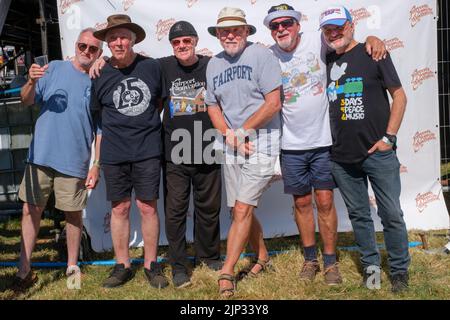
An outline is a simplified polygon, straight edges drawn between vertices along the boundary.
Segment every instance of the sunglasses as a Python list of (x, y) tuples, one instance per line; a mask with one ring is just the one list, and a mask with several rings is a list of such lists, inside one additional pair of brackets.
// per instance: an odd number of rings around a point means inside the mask
[(190, 38), (185, 38), (181, 40), (177, 39), (171, 41), (171, 44), (174, 46), (178, 46), (182, 43), (181, 42), (185, 45), (191, 45), (193, 44), (193, 40)]
[(84, 43), (78, 43), (77, 46), (80, 51), (83, 52), (87, 49), (90, 54), (94, 54), (98, 52), (99, 48), (95, 46), (90, 46)]
[(273, 22), (269, 24), (269, 29), (273, 31), (278, 30), (280, 25), (285, 29), (286, 29), (294, 25), (295, 24), (295, 20), (293, 19), (287, 19), (280, 22)]

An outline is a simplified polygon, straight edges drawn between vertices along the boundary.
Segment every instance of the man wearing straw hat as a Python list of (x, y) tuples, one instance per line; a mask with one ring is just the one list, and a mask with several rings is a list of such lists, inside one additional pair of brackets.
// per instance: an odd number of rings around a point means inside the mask
[(111, 229), (112, 240), (117, 262), (110, 275), (102, 285), (107, 288), (122, 286), (134, 276), (130, 266), (129, 251), (131, 193), (133, 189), (141, 216), (141, 225), (144, 244), (144, 273), (152, 287), (161, 288), (166, 287), (168, 283), (157, 260), (157, 251), (159, 239), (159, 219), (157, 209), (157, 200), (159, 196), (161, 144), (161, 124), (157, 107), (161, 94), (161, 71), (157, 61), (138, 54), (133, 51), (133, 45), (145, 39), (145, 32), (139, 25), (132, 23), (129, 15), (117, 14), (108, 17), (107, 27), (94, 33), (95, 37), (106, 42), (113, 55), (102, 70), (101, 76), (93, 81), (91, 97), (91, 110), (101, 115), (102, 123), (102, 135), (100, 160), (105, 176), (107, 199), (112, 202)]
[(207, 95), (205, 100), (208, 106), (208, 112), (214, 126), (222, 136), (225, 154), (224, 175), (228, 206), (232, 208), (232, 223), (228, 234), (226, 258), (219, 279), (219, 295), (230, 296), (234, 294), (236, 281), (233, 270), (248, 241), (256, 254), (255, 263), (250, 266), (247, 274), (253, 276), (257, 275), (268, 267), (269, 257), (263, 238), (262, 227), (253, 212), (261, 196), (274, 174), (274, 165), (279, 154), (281, 94), (281, 71), (277, 60), (267, 48), (247, 41), (247, 37), (255, 33), (257, 29), (246, 22), (245, 14), (241, 9), (226, 7), (220, 11), (216, 25), (208, 28), (209, 33), (218, 38), (224, 50), (210, 60), (207, 70)]

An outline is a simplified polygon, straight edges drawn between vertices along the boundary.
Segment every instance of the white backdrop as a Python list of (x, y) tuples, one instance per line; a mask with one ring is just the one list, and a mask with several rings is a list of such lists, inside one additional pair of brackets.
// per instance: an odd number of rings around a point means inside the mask
[[(437, 68), (436, 2), (429, 0), (398, 0), (394, 1), (376, 0), (352, 0), (343, 2), (350, 11), (356, 24), (356, 38), (363, 42), (367, 35), (374, 35), (384, 40), (391, 54), (408, 97), (408, 106), (398, 137), (398, 156), (402, 165), (401, 170), (402, 190), (401, 201), (408, 229), (419, 229), (424, 230), (449, 228), (449, 221), (440, 184), (440, 161)], [(195, 26), (200, 38), (198, 49), (201, 54), (214, 54), (222, 51), (219, 42), (207, 32), (207, 27), (215, 25), (218, 13), (223, 6), (241, 7), (246, 13), (248, 22), (256, 26), (257, 32), (249, 40), (269, 45), (273, 43), (269, 30), (263, 26), (263, 19), (272, 5), (280, 4), (281, 0), (161, 0), (58, 0), (58, 7), (63, 55), (68, 60), (74, 55), (74, 44), (80, 30), (87, 27), (103, 28), (109, 15), (117, 13), (126, 13), (148, 33), (146, 39), (135, 47), (136, 51), (156, 58), (173, 54), (167, 37), (170, 26), (178, 20), (187, 20)], [(256, 211), (262, 222), (266, 237), (298, 234), (292, 214), (293, 210), (291, 197), (283, 194), (282, 182), (278, 181), (265, 193)], [(94, 250), (99, 251), (112, 247), (109, 225), (111, 205), (106, 201), (104, 184), (102, 180), (97, 189), (91, 193), (85, 213), (85, 224), (91, 237)], [(339, 4), (339, 1), (319, 0), (286, 1), (303, 13), (302, 32), (318, 30), (318, 18), (321, 11), (330, 5)], [(339, 219), (338, 231), (350, 231), (351, 227), (340, 193), (336, 192), (335, 198)], [(132, 228), (130, 246), (142, 245), (140, 230), (139, 215), (134, 205), (132, 211)], [(230, 217), (223, 189), (223, 201), (221, 217), (221, 236), (225, 239), (230, 223)], [(164, 230), (164, 218), (162, 200), (158, 204), (161, 220), (161, 244), (167, 243)], [(377, 229), (382, 230), (376, 213), (376, 202), (370, 190), (372, 211)], [(192, 239), (192, 216), (188, 215), (188, 239)], [(110, 55), (109, 49), (105, 48), (105, 54)]]

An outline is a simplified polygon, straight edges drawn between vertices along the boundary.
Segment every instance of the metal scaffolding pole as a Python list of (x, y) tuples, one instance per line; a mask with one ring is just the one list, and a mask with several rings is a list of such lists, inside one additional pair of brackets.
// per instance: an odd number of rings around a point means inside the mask
[(48, 55), (47, 31), (47, 24), (45, 16), (45, 9), (44, 11), (45, 0), (39, 0), (39, 5), (40, 17), (41, 18), (37, 19), (37, 23), (40, 24), (41, 28), (41, 35), (42, 51), (42, 55)]

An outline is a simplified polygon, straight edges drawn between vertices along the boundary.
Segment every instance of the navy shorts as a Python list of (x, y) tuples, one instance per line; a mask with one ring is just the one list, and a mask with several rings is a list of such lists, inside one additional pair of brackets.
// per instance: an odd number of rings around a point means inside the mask
[(284, 184), (284, 193), (302, 196), (311, 193), (312, 189), (329, 190), (336, 188), (336, 186), (331, 171), (330, 147), (324, 147), (315, 149), (302, 151), (292, 150), (282, 150), (280, 162)]
[(161, 164), (159, 156), (158, 158), (152, 158), (137, 162), (122, 163), (112, 165), (106, 164), (102, 165), (105, 179), (107, 200), (110, 201), (119, 201), (131, 198), (132, 189), (134, 189), (136, 198), (143, 201), (157, 200), (159, 197), (159, 190), (161, 170)]

